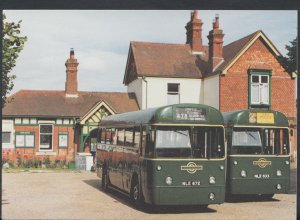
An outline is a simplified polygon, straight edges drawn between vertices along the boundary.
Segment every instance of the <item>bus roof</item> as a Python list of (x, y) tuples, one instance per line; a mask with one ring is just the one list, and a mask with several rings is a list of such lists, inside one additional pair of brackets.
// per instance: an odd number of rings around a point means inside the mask
[(220, 112), (216, 109), (210, 106), (205, 105), (201, 104), (175, 104), (161, 107), (151, 108), (150, 109), (131, 112), (108, 116), (101, 121), (100, 126), (104, 126), (119, 125), (121, 126), (126, 125), (157, 124), (171, 123), (182, 124), (202, 124), (221, 125), (225, 124), (223, 118)]
[(288, 121), (286, 117), (283, 113), (276, 111), (272, 110), (254, 109), (250, 109), (246, 110), (242, 110), (234, 112), (230, 112), (222, 113), (224, 120), (225, 124), (229, 126), (272, 126), (283, 127), (287, 127), (289, 126)]

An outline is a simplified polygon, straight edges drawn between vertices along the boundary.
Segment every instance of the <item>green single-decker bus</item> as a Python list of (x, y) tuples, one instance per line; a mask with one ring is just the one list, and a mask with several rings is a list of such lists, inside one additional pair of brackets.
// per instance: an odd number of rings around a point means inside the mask
[(102, 120), (99, 127), (96, 160), (96, 168), (97, 174), (101, 179), (103, 189), (112, 188), (128, 195), (136, 205), (145, 203), (156, 205), (195, 205), (206, 206), (210, 204), (219, 204), (224, 202), (226, 181), (225, 175), (226, 159), (224, 120), (222, 114), (216, 109), (206, 105), (198, 104), (177, 104), (109, 116)]
[(226, 130), (228, 155), (227, 164), (227, 186), (226, 191), (229, 195), (239, 195), (248, 194), (259, 195), (268, 198), (272, 198), (274, 194), (288, 193), (290, 186), (290, 159), (289, 126), (288, 121), (285, 115), (277, 111), (271, 110), (248, 109), (234, 112), (223, 113)]

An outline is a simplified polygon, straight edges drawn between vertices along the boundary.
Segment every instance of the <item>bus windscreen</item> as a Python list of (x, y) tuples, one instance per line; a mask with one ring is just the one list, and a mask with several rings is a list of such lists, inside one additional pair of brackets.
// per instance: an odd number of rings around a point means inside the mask
[(231, 154), (258, 154), (275, 155), (273, 154), (281, 155), (288, 154), (289, 152), (288, 130), (284, 129), (264, 128), (266, 129), (256, 128), (251, 129), (243, 128), (237, 128), (232, 131), (231, 150)]
[(175, 157), (186, 158), (184, 157), (193, 158), (222, 158), (224, 155), (224, 149), (223, 128), (219, 127), (187, 127), (173, 126), (175, 127), (167, 126), (160, 126), (155, 129), (155, 151), (157, 157)]

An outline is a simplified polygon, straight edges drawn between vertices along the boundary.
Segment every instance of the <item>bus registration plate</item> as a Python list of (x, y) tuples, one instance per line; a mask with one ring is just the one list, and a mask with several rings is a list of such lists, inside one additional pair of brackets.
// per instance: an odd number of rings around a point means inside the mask
[(200, 186), (201, 185), (200, 181), (185, 181), (181, 183), (183, 184), (181, 185), (186, 186)]
[(270, 175), (268, 174), (256, 174), (255, 173), (254, 178), (261, 179), (269, 179), (270, 177)]

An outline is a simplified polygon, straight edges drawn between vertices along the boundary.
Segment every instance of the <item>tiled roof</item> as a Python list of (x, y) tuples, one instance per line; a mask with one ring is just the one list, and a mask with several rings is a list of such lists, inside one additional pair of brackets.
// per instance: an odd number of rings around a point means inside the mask
[[(202, 55), (192, 54), (191, 49), (189, 44), (169, 44), (163, 43), (141, 42), (131, 42), (131, 48), (132, 54), (136, 67), (137, 76), (171, 77), (192, 78), (202, 78), (211, 75), (209, 68), (208, 61), (209, 53), (208, 46), (203, 46), (204, 50)], [(223, 53), (224, 61), (214, 71), (215, 74), (223, 70), (229, 64), (230, 64), (243, 48), (260, 32), (260, 30), (233, 42), (223, 47)], [(126, 76), (127, 72), (125, 72), (125, 84), (128, 84), (134, 78)]]
[(140, 42), (131, 42), (131, 48), (135, 62), (138, 76), (146, 76), (169, 77), (198, 78), (202, 77), (201, 70), (197, 66), (197, 56), (194, 56), (191, 51), (190, 45), (186, 44), (168, 44), (162, 43)]
[(223, 54), (224, 62), (218, 67), (216, 71), (220, 71), (224, 69), (235, 57), (244, 47), (254, 36), (260, 32), (261, 31), (257, 31), (253, 33), (240, 39), (233, 42), (223, 47)]
[(107, 104), (117, 113), (127, 112), (139, 110), (135, 95), (131, 93), (107, 92), (78, 92), (78, 98), (65, 97), (65, 91), (34, 90), (21, 90), (9, 97), (9, 103), (7, 103), (3, 109), (3, 116), (34, 116), (53, 117), (57, 116), (82, 117), (94, 106), (101, 101), (103, 101)]

